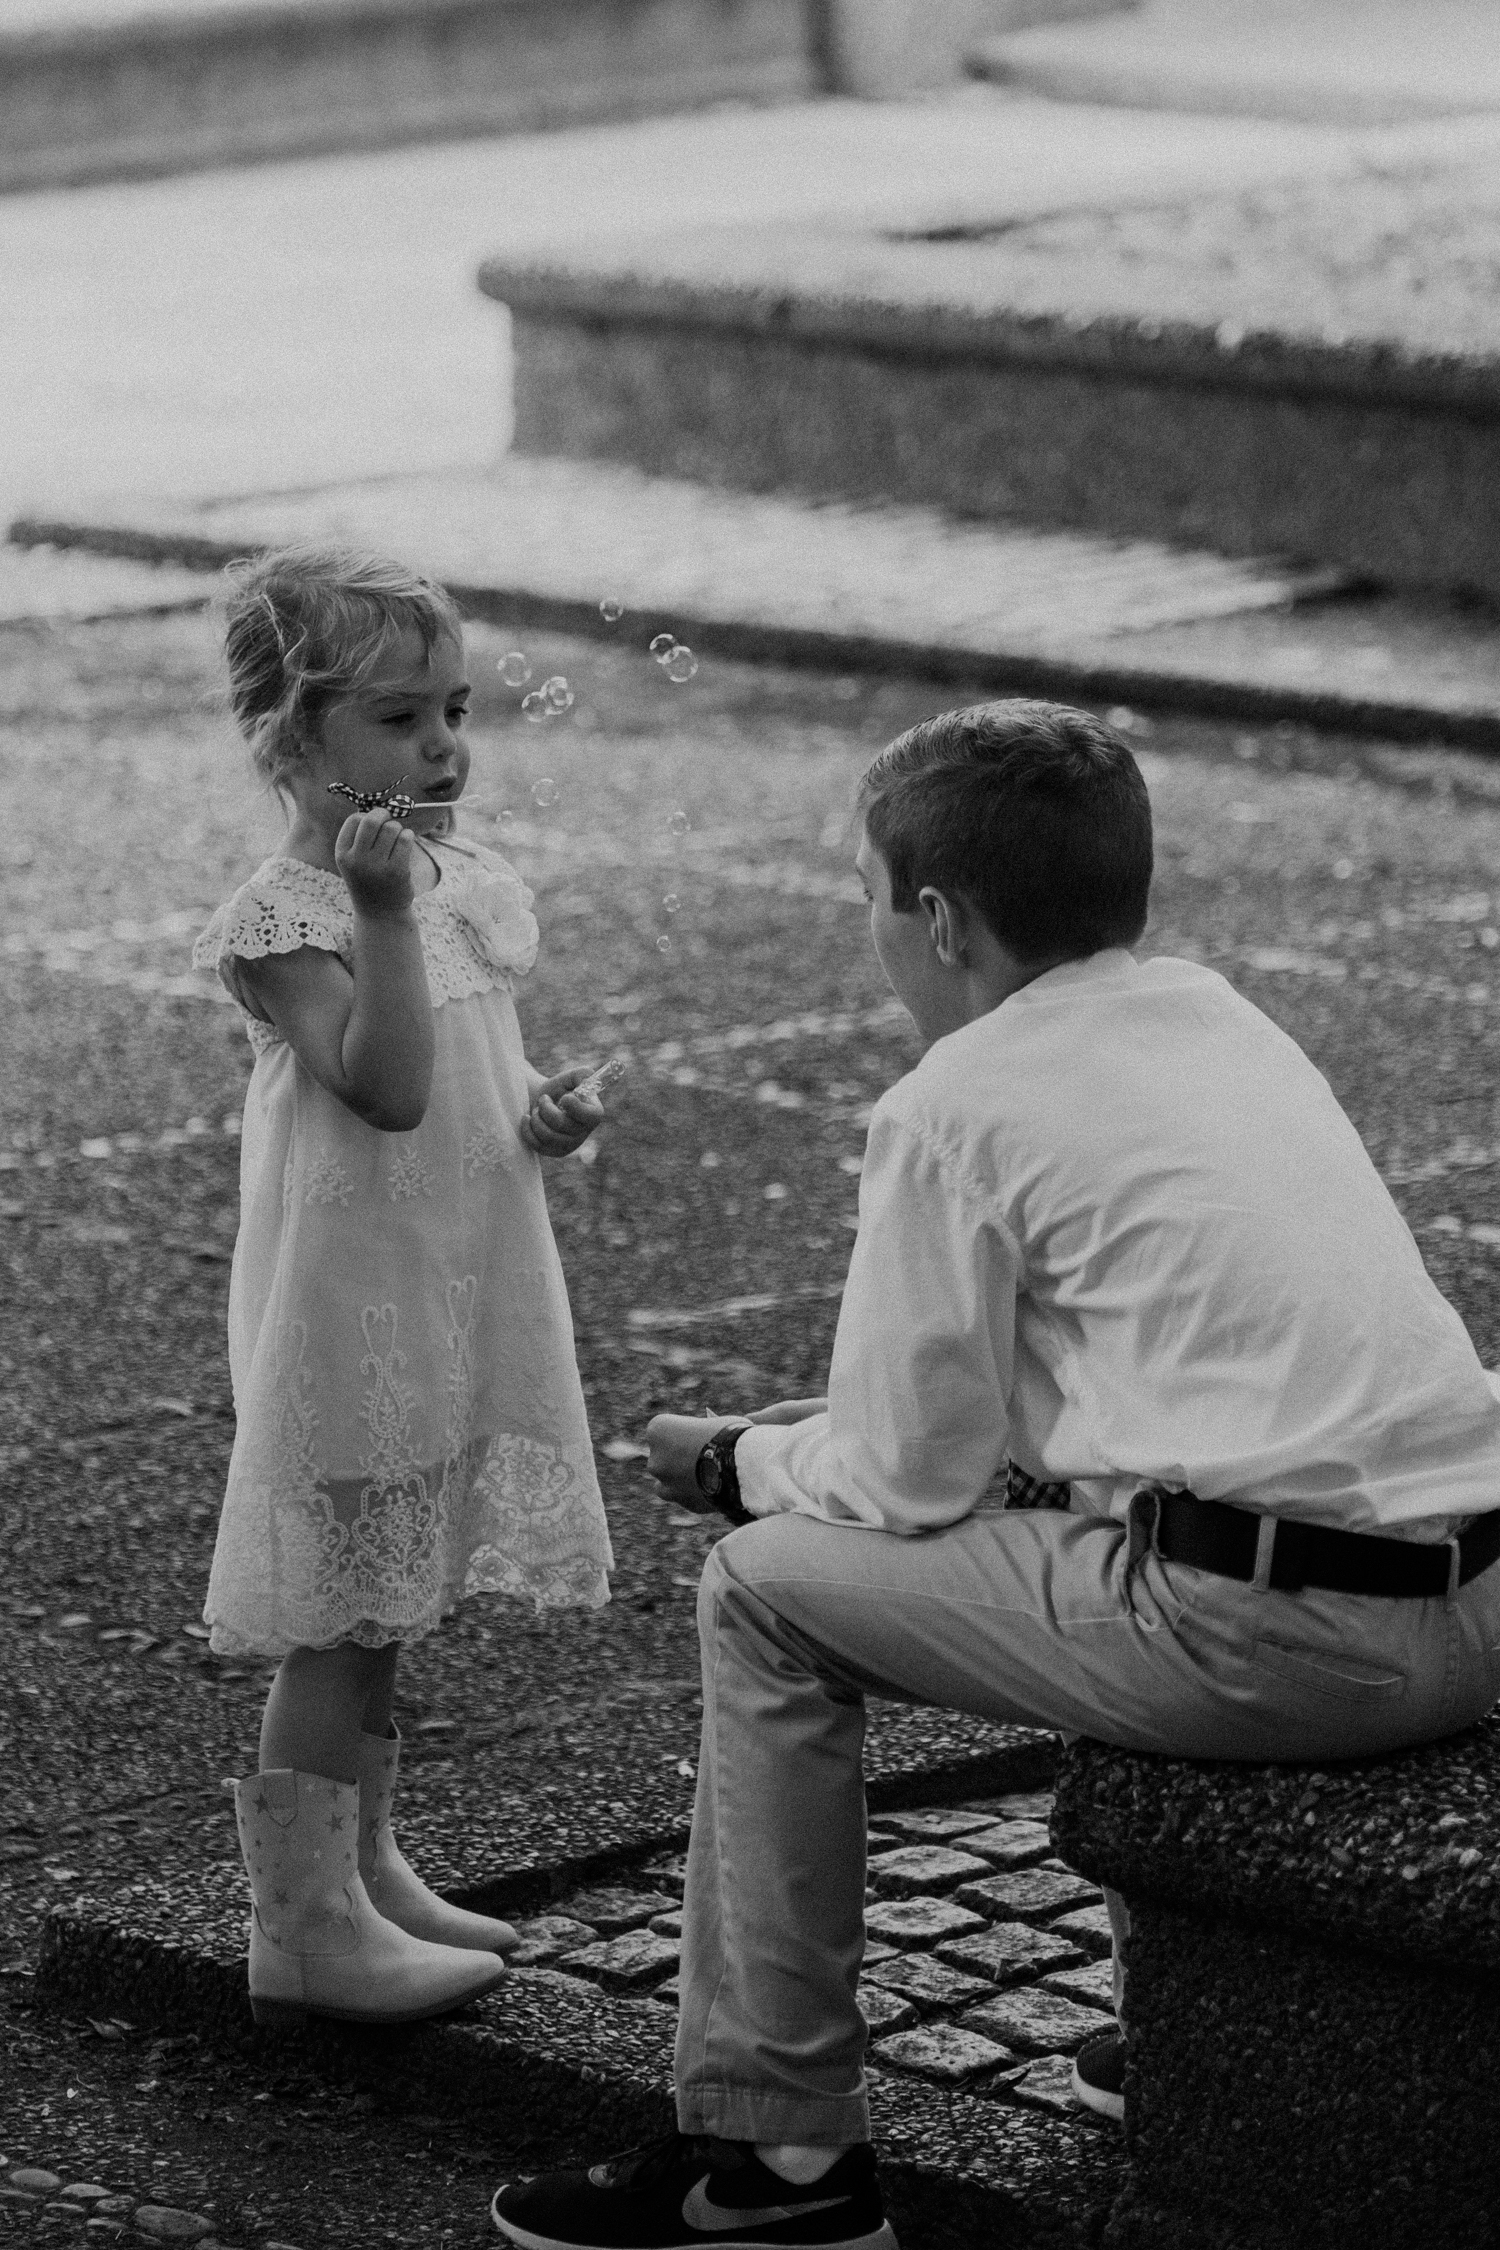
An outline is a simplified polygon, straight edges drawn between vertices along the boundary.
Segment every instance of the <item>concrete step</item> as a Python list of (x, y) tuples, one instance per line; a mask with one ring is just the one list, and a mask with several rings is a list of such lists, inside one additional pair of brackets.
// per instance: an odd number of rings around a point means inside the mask
[[(873, 2124), (893, 2218), (905, 2250), (965, 2250), (999, 2239), (1062, 2247), (1095, 2241), (1124, 2174), (1120, 2135), (1075, 2109), (1067, 2093), (1068, 2051), (1086, 2028), (1106, 2021), (1098, 1905), (1059, 1898), (1049, 1909), (1057, 1929), (952, 1906), (951, 1889), (961, 1872), (1035, 1860), (1047, 1795), (1035, 1789), (1053, 1746), (1017, 1731), (1009, 1768), (1034, 1786), (1019, 1794), (999, 1786), (1006, 1761), (990, 1759), (990, 1787), (967, 1797), (952, 1776), (939, 1804), (906, 1787), (907, 1811), (872, 1812), (872, 1873), (899, 1851), (903, 1897), (926, 1868), (936, 1887), (922, 1894), (934, 1931), (895, 1948), (873, 1944), (861, 1997), (873, 2029), (869, 2062)], [(661, 1855), (622, 1867), (608, 1889), (579, 1890), (576, 1865), (527, 1870), (525, 1896), (600, 1931), (598, 1942), (581, 1949), (556, 1932), (530, 1940), (543, 1960), (511, 1971), (494, 1993), (459, 2017), (394, 2033), (315, 2025), (294, 2041), (298, 2065), (374, 2089), (398, 2081), (413, 2106), (505, 2119), (506, 2144), (571, 2142), (574, 2156), (596, 2156), (668, 2129), (676, 1997), (670, 1977), (672, 1903), (681, 1893), (680, 1864)], [(122, 1899), (77, 1903), (49, 1920), (37, 1982), (38, 2000), (55, 2012), (109, 2016), (235, 2048), (273, 2074), (289, 2062), (288, 2040), (253, 2030), (244, 1993), (245, 1884), (238, 1865), (172, 1867)], [(957, 1970), (937, 1954), (944, 1919), (972, 1926), (985, 1967)], [(994, 2023), (979, 2047), (961, 2016), (976, 2006), (1004, 2010), (1014, 2044), (1006, 2048)], [(631, 1948), (649, 1913), (667, 1934)], [(466, 1893), (495, 1900), (504, 1882)]]
[[(1307, 220), (1303, 239), (1263, 228), (1249, 275), (1224, 277), (1217, 241), (1191, 237), (1202, 208), (1167, 214), (1187, 236), (1159, 289), (1128, 264), (1087, 252), (1079, 289), (1065, 257), (1028, 255), (1028, 230), (982, 209), (909, 228), (817, 221), (620, 242), (537, 260), (494, 259), (481, 268), (481, 287), (513, 316), (516, 446), (522, 453), (624, 461), (650, 472), (742, 488), (931, 504), (968, 516), (1164, 541), (1241, 556), (1284, 554), (1340, 567), (1383, 584), (1500, 591), (1500, 315), (1471, 275), (1429, 298), (1423, 278), (1333, 290), (1327, 270), (1367, 188), (1358, 180), (1287, 193)], [(1469, 208), (1482, 267), (1499, 191), (1466, 178), (1451, 193)]]
[(1500, 109), (1500, 16), (1488, 0), (1427, 0), (1417, 9), (1404, 0), (1168, 0), (1147, 0), (1145, 5), (1096, 23), (1031, 24), (981, 40), (972, 51), (970, 68), (980, 77), (1057, 99), (1170, 112), (1269, 117), (1349, 124), (1379, 124)]
[[(125, 505), (111, 514), (19, 521), (12, 536), (38, 557), (38, 604), (47, 598), (65, 552), (81, 570), (91, 556), (210, 571), (238, 554), (296, 538), (335, 538), (409, 556), (454, 587), (470, 611), (520, 632), (535, 625), (643, 641), (669, 627), (701, 653), (930, 678), (968, 692), (1036, 692), (1096, 702), (1308, 724), (1389, 738), (1500, 747), (1500, 649), (1487, 613), (1441, 602), (1357, 594), (1339, 574), (1128, 541), (962, 520), (919, 506), (824, 504), (720, 490), (610, 464), (511, 457), (495, 473), (389, 479), (229, 502)], [(626, 617), (607, 625), (598, 605), (620, 600)]]
[(723, 100), (787, 100), (815, 91), (819, 76), (800, 0), (228, 0), (202, 0), (192, 8), (107, 4), (68, 10), (15, 0), (0, 31), (0, 191), (66, 185), (339, 149), (385, 149), (400, 141), (517, 131), (658, 113)]

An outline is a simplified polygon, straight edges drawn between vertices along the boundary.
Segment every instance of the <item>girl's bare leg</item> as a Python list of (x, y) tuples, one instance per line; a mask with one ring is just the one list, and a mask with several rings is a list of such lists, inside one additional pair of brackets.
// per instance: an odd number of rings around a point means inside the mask
[(375, 1649), (344, 1641), (326, 1649), (295, 1648), (283, 1659), (267, 1699), (260, 1736), (260, 1767), (263, 1772), (289, 1768), (352, 1785), (358, 1781), (360, 1737), (371, 1717), (373, 1732), (388, 1730), (398, 1648), (395, 1642)]
[(395, 1687), (400, 1644), (394, 1642), (374, 1653), (386, 1660), (377, 1675), (368, 1696), (361, 1724), (363, 1733), (383, 1738), (389, 1734), (392, 1723)]

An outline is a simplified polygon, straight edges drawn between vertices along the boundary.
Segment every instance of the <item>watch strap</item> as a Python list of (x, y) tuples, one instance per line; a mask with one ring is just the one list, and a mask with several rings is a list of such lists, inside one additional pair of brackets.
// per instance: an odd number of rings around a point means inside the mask
[(712, 1497), (712, 1506), (736, 1527), (754, 1520), (741, 1503), (735, 1448), (742, 1433), (752, 1425), (747, 1420), (724, 1426), (705, 1444), (699, 1458), (712, 1454), (720, 1472), (719, 1489)]

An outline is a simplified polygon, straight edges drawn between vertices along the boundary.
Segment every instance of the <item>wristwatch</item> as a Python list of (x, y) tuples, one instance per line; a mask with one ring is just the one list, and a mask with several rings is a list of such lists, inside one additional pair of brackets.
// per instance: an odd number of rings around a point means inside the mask
[(737, 1440), (750, 1425), (747, 1419), (724, 1425), (702, 1448), (695, 1465), (695, 1480), (699, 1494), (736, 1527), (754, 1520), (741, 1504), (735, 1454)]

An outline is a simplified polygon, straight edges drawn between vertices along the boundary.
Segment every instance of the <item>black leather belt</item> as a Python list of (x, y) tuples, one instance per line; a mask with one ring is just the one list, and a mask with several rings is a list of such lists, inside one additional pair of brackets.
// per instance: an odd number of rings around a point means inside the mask
[[(1276, 1518), (1269, 1584), (1275, 1590), (1294, 1591), (1307, 1587), (1392, 1598), (1428, 1598), (1447, 1595), (1450, 1582), (1450, 1544), (1415, 1543)], [(1151, 1487), (1157, 1503), (1156, 1546), (1165, 1559), (1247, 1582), (1254, 1580), (1262, 1515), (1229, 1504)], [(1459, 1584), (1465, 1584), (1500, 1559), (1500, 1508), (1479, 1517), (1459, 1539)]]

